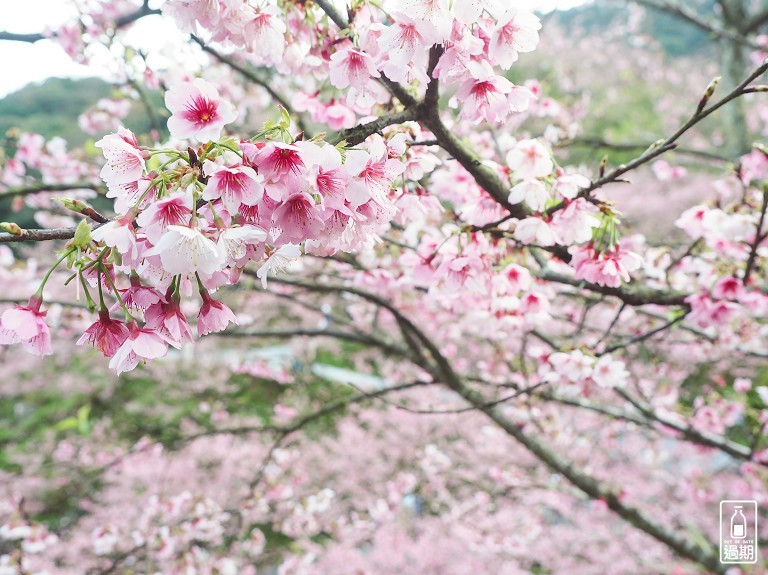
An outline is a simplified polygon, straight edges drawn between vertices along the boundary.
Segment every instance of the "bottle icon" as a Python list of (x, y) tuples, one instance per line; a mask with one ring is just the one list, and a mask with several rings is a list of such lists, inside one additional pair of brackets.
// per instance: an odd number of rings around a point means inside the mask
[(730, 533), (732, 538), (737, 539), (743, 539), (747, 537), (747, 524), (745, 516), (741, 510), (742, 506), (735, 506), (735, 510), (730, 522)]

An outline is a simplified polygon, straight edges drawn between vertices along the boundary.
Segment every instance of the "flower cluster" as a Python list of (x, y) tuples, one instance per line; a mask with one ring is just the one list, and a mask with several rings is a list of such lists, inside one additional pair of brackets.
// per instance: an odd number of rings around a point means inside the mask
[(629, 374), (623, 361), (614, 359), (609, 353), (596, 358), (585, 354), (578, 350), (569, 352), (558, 352), (549, 356), (546, 362), (542, 363), (539, 369), (539, 374), (543, 382), (555, 383), (559, 392), (576, 396), (589, 395), (591, 390), (596, 386), (600, 388), (621, 388), (626, 384)]
[[(533, 13), (493, 0), (481, 2), (452, 2), (445, 0), (399, 0), (387, 6), (387, 12), (372, 5), (351, 10), (354, 33), (333, 38), (330, 25), (311, 4), (268, 1), (257, 4), (212, 2), (201, 0), (170, 0), (163, 5), (164, 12), (174, 18), (182, 30), (195, 32), (198, 25), (207, 30), (215, 40), (227, 39), (232, 44), (246, 48), (254, 63), (274, 67), (282, 72), (299, 73), (310, 72), (317, 77), (326, 76), (334, 88), (345, 93), (325, 106), (309, 90), (302, 97), (304, 107), (341, 125), (349, 121), (351, 111), (367, 115), (375, 104), (387, 101), (387, 92), (377, 80), (384, 75), (391, 80), (425, 88), (428, 83), (428, 53), (433, 45), (444, 48), (431, 76), (457, 90), (455, 102), (461, 101), (461, 115), (471, 121), (504, 122), (511, 112), (526, 110), (535, 96), (527, 87), (514, 85), (499, 72), (510, 69), (521, 53), (533, 51), (538, 45), (540, 21)], [(329, 43), (317, 43), (318, 33), (327, 36)], [(349, 111), (343, 112), (342, 100)]]
[[(256, 275), (266, 289), (268, 275), (279, 271), (305, 251), (329, 256), (339, 250), (352, 251), (376, 240), (376, 231), (397, 212), (389, 193), (393, 182), (407, 167), (399, 160), (405, 146), (375, 135), (363, 146), (353, 149), (336, 147), (320, 140), (292, 140), (287, 119), (264, 130), (262, 141), (222, 137), (222, 128), (236, 118), (237, 112), (209, 83), (199, 79), (173, 87), (165, 97), (172, 114), (168, 122), (172, 136), (200, 141), (198, 148), (153, 150), (139, 145), (136, 136), (124, 127), (97, 142), (107, 160), (100, 174), (108, 188), (107, 197), (114, 198), (117, 217), (94, 229), (83, 222), (62, 257), (79, 277), (86, 290), (98, 288), (99, 319), (87, 329), (78, 343), (91, 343), (112, 359), (110, 365), (119, 373), (133, 369), (139, 361), (163, 357), (169, 345), (178, 348), (193, 340), (192, 330), (181, 307), (181, 295), (197, 287), (202, 300), (197, 317), (197, 335), (220, 331), (238, 320), (228, 307), (212, 298), (209, 292), (239, 281), (243, 268), (252, 261), (259, 265)], [(40, 307), (42, 288), (28, 306), (6, 311), (0, 325), (0, 343), (20, 343), (40, 354), (50, 353), (50, 339)], [(103, 293), (110, 292), (117, 302), (110, 312)], [(122, 307), (126, 321), (115, 319), (111, 312)], [(68, 203), (73, 210), (88, 213), (83, 203)]]

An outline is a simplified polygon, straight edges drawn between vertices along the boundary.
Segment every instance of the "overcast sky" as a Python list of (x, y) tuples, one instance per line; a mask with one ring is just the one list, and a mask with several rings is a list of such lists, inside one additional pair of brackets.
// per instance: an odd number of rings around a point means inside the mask
[[(42, 41), (32, 44), (18, 42), (0, 41), (0, 61), (4, 70), (0, 77), (0, 97), (17, 90), (31, 82), (38, 82), (50, 77), (77, 77), (100, 76), (109, 79), (110, 75), (107, 61), (93, 61), (89, 67), (74, 63), (58, 45), (50, 41)], [(72, 17), (75, 12), (67, 0), (24, 0), (20, 2), (14, 0), (12, 9), (1, 10), (0, 29), (10, 32), (21, 33), (40, 32), (47, 28), (55, 29)], [(134, 38), (155, 43), (160, 42), (167, 28), (163, 27), (161, 17), (154, 16), (142, 19), (130, 33)], [(518, 5), (547, 11), (556, 8), (565, 8), (584, 3), (586, 0), (516, 0)], [(1, 6), (13, 0), (0, 0)]]

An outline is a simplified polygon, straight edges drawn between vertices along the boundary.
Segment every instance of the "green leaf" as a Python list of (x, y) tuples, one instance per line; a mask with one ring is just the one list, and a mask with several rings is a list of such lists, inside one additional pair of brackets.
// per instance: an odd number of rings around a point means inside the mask
[(72, 246), (77, 247), (84, 248), (90, 244), (92, 240), (92, 225), (86, 220), (81, 220), (76, 229), (72, 243), (71, 241)]

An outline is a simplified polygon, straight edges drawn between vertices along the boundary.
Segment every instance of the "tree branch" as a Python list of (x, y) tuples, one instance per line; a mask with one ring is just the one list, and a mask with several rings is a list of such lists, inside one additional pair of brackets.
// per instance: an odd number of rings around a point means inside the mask
[(624, 503), (618, 492), (611, 489), (589, 475), (577, 470), (574, 463), (558, 455), (542, 442), (526, 432), (525, 427), (509, 419), (494, 405), (489, 406), (487, 400), (480, 394), (465, 384), (452, 367), (449, 361), (426, 335), (387, 300), (359, 289), (340, 286), (306, 284), (282, 279), (286, 284), (321, 292), (344, 292), (356, 295), (389, 311), (402, 326), (409, 330), (434, 361), (434, 366), (421, 366), (431, 373), (436, 381), (440, 381), (486, 415), (508, 434), (514, 438), (546, 466), (562, 475), (589, 497), (605, 501), (608, 507), (629, 523), (648, 534), (682, 556), (701, 565), (714, 572), (721, 573), (725, 571), (711, 545), (703, 547), (697, 542), (678, 534), (652, 519), (640, 510)]
[[(146, 16), (162, 14), (160, 9), (150, 9), (146, 2), (141, 7), (135, 11), (118, 18), (115, 22), (115, 28), (121, 28), (127, 26)], [(46, 35), (40, 33), (20, 34), (4, 31), (0, 31), (0, 40), (12, 41), (30, 43), (34, 43), (43, 40), (56, 38), (56, 34)]]
[(103, 195), (106, 189), (104, 185), (100, 183), (82, 182), (66, 183), (48, 184), (40, 182), (40, 183), (0, 189), (0, 198), (10, 196), (23, 196), (43, 192), (54, 192), (78, 190), (84, 189), (91, 190)]
[[(647, 150), (649, 145), (640, 143), (612, 143), (600, 138), (592, 137), (587, 137), (583, 138), (576, 138), (558, 143), (556, 147), (566, 148), (570, 146), (581, 146), (607, 149), (620, 152), (625, 151)], [(713, 160), (721, 162), (731, 162), (732, 158), (704, 150), (675, 147), (675, 153), (698, 157), (709, 160)]]
[(72, 227), (70, 228), (36, 229), (26, 229), (19, 235), (4, 233), (0, 233), (0, 244), (7, 243), (34, 241), (44, 241), (70, 239), (74, 237), (76, 228)]
[(755, 33), (762, 27), (768, 23), (768, 9), (766, 9), (761, 12), (752, 16), (749, 21), (745, 23), (742, 29), (744, 33)]
[[(592, 192), (608, 184), (617, 182), (624, 174), (641, 166), (660, 156), (666, 152), (675, 149), (677, 140), (693, 127), (719, 109), (735, 99), (745, 94), (748, 86), (768, 70), (768, 59), (750, 73), (745, 79), (723, 98), (708, 107), (706, 105), (706, 100), (702, 100), (697, 110), (677, 131), (667, 138), (653, 144), (642, 154), (626, 164), (621, 165), (602, 177), (592, 182), (590, 186), (580, 191), (578, 197), (586, 197)], [(548, 209), (546, 213), (550, 215), (566, 206), (566, 202), (562, 202)]]
[(729, 30), (720, 26), (712, 21), (701, 17), (695, 13), (686, 9), (681, 5), (667, 1), (657, 0), (630, 0), (639, 5), (669, 14), (717, 37), (721, 38), (756, 49), (760, 47), (755, 42), (746, 37), (746, 29), (739, 32)]
[(340, 131), (331, 141), (334, 145), (344, 141), (353, 146), (362, 142), (371, 135), (379, 132), (388, 126), (400, 124), (417, 119), (417, 111), (413, 108), (406, 108), (404, 111), (378, 117), (377, 119), (365, 124), (359, 124), (355, 127)]
[(556, 273), (548, 270), (544, 270), (535, 274), (540, 279), (572, 286), (607, 295), (616, 297), (628, 305), (639, 306), (652, 304), (664, 306), (687, 306), (686, 299), (689, 294), (682, 292), (659, 290), (631, 284), (615, 288), (607, 286), (601, 286)]

